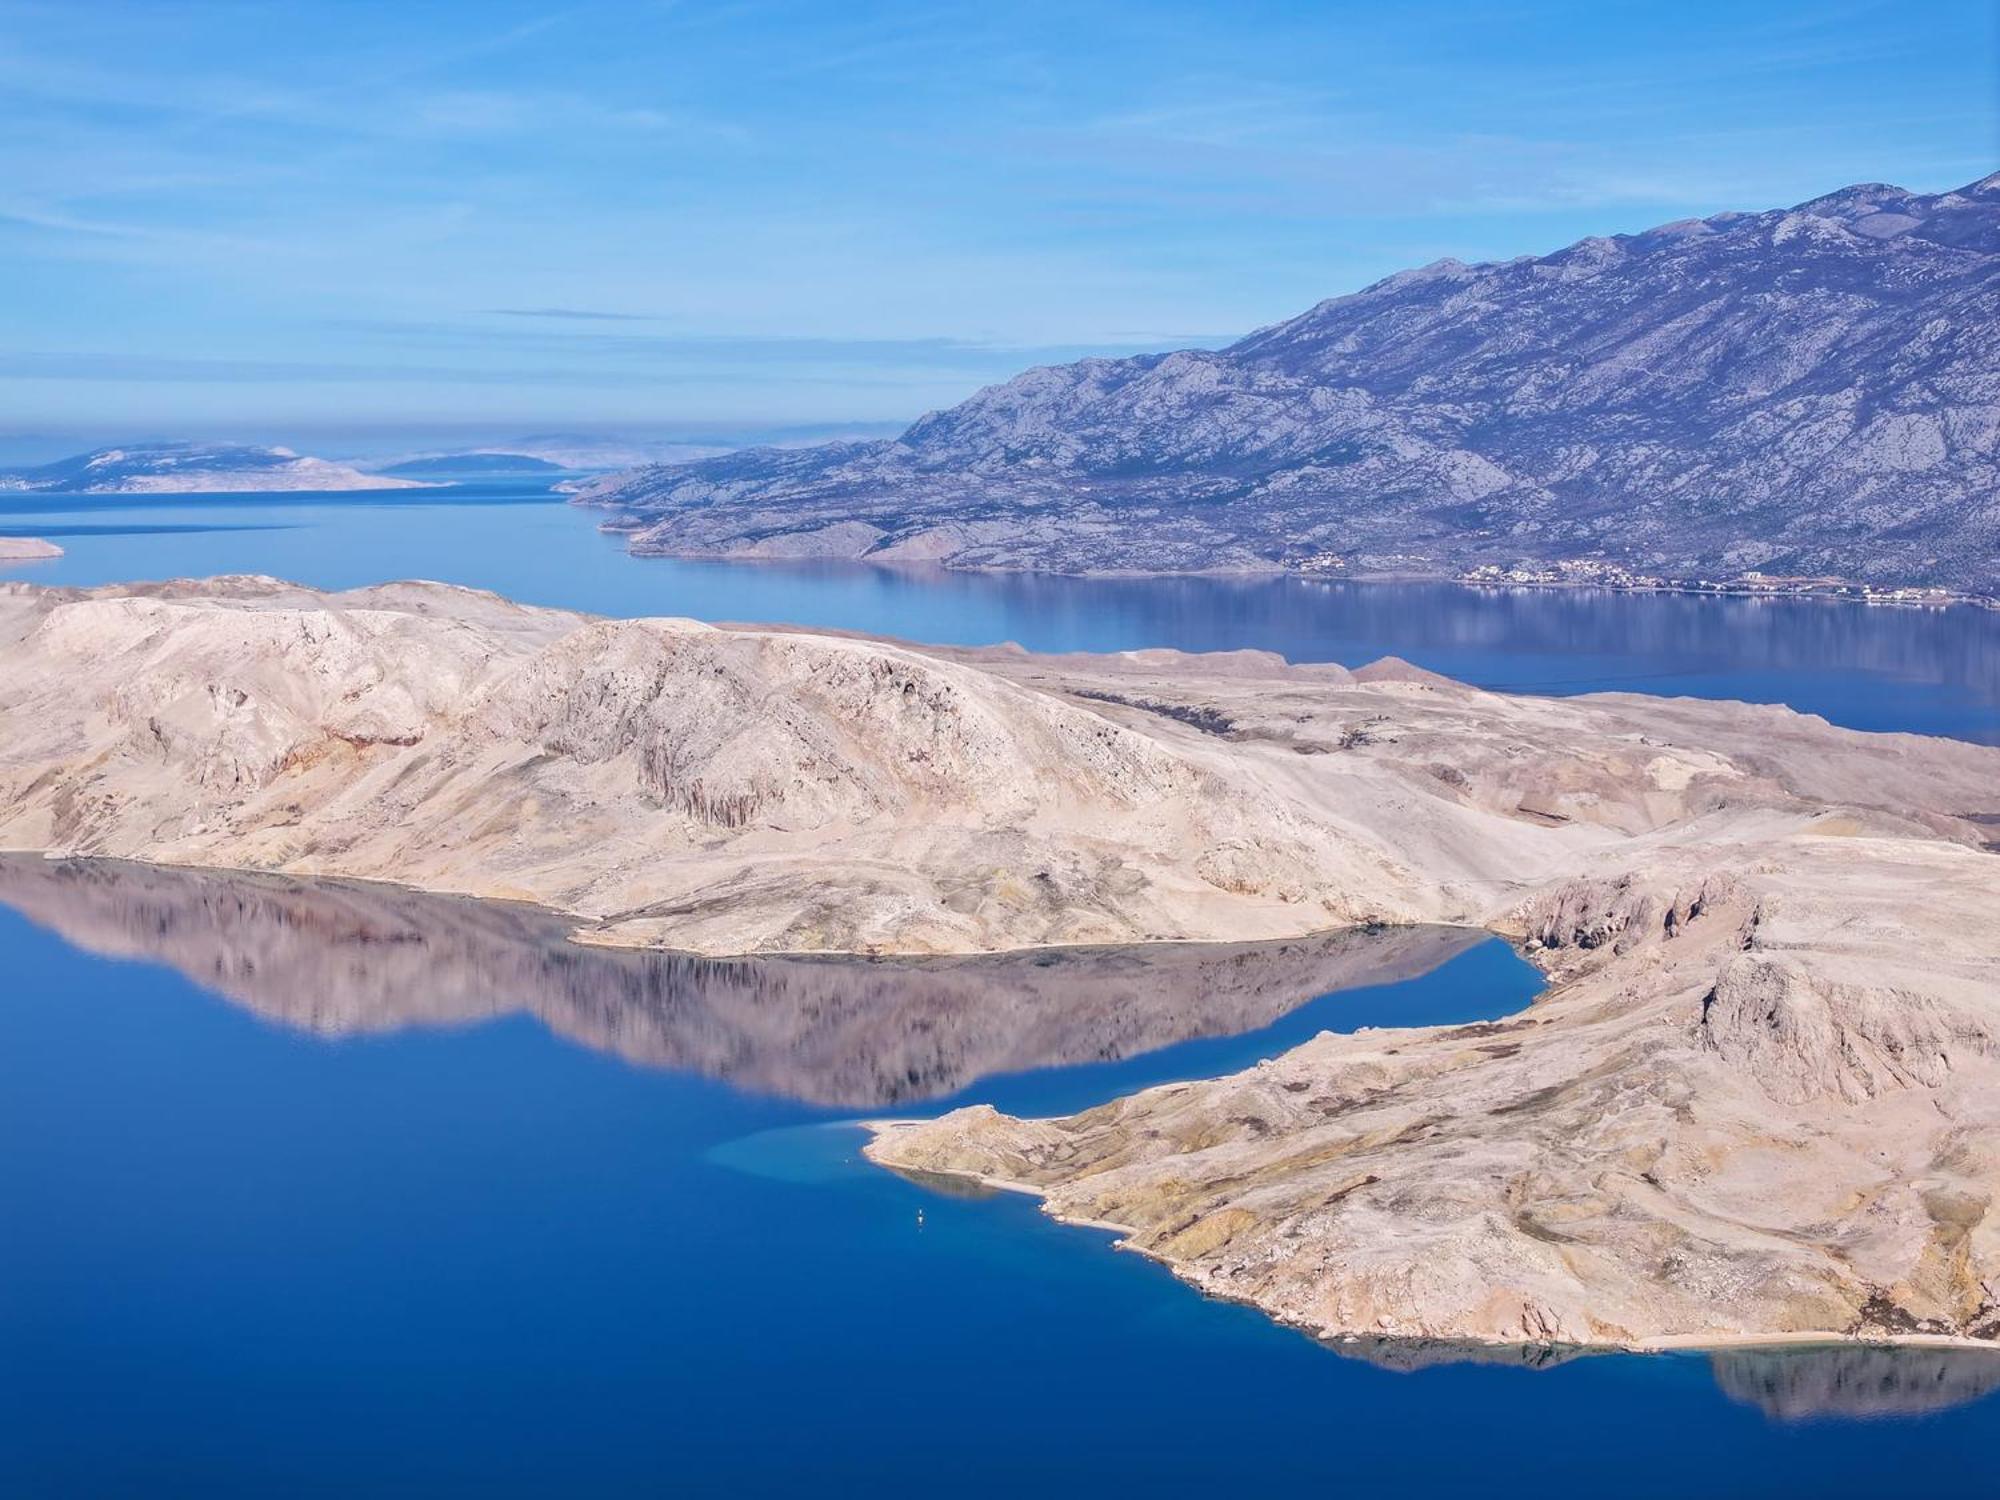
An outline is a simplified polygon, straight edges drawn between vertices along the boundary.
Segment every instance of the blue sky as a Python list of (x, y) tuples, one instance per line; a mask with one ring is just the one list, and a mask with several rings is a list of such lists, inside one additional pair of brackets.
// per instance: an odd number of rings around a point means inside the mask
[(1228, 338), (1413, 263), (1508, 256), (1697, 213), (1789, 203), (1859, 179), (1940, 190), (2000, 166), (1992, 1), (1582, 4), (1091, 3), (883, 4), (739, 0), (338, 0), (0, 0), (0, 430), (255, 436), (429, 423), (644, 428), (906, 419), (1034, 362)]

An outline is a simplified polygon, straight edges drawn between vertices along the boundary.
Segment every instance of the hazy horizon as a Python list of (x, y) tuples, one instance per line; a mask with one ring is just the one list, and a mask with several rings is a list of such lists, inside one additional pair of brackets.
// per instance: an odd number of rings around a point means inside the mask
[(7, 266), (0, 444), (169, 437), (374, 446), (396, 431), (506, 433), (586, 427), (619, 435), (900, 424), (1033, 364), (1223, 341), (1438, 256), (1493, 260), (1723, 209), (1764, 209), (1871, 179), (1933, 192), (1977, 178), (1997, 164), (1992, 6), (1957, 0), (1911, 12), (1888, 5), (1636, 8), (1538, 4), (1397, 11), (1282, 3), (1012, 8), (602, 3), (335, 7), (194, 0), (1, 3), (0, 83), (15, 127), (1, 143), (0, 252)]

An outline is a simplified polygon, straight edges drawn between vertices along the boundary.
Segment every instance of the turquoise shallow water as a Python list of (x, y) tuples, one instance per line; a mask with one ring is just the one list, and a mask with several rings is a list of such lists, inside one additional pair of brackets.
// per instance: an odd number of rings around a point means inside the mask
[(1301, 659), (1360, 663), (1390, 653), (1484, 686), (1559, 693), (1622, 690), (1784, 702), (1858, 728), (1915, 730), (2000, 742), (2000, 610), (1864, 608), (1825, 601), (1728, 599), (1581, 591), (1480, 591), (1449, 585), (1352, 585), (1304, 580), (1093, 580), (894, 571), (858, 566), (797, 567), (690, 563), (628, 557), (619, 539), (596, 532), (597, 512), (578, 510), (534, 481), (498, 481), (429, 491), (317, 496), (61, 497), (0, 494), (0, 535), (42, 535), (68, 549), (56, 562), (0, 568), (0, 577), (85, 583), (261, 571), (332, 588), (418, 575), (493, 589), (523, 600), (622, 615), (673, 613), (709, 619), (791, 621), (960, 644), (1015, 640), (1037, 650), (1102, 650), (1164, 645), (1193, 649), (1267, 648)]
[[(984, 1100), (1031, 1114), (1075, 1109), (1153, 1082), (1244, 1067), (1328, 1026), (1457, 1022), (1519, 1009), (1535, 978), (1503, 945), (1445, 934), (1412, 947), (1077, 955), (1002, 966), (734, 965), (578, 952), (531, 915), (420, 898), (100, 867), (88, 880), (0, 862), (0, 1491), (8, 1494), (543, 1493), (1184, 1493), (1288, 1484), (1312, 1493), (1541, 1494), (1556, 1486), (1633, 1495), (1864, 1495), (1983, 1481), (2000, 1427), (2000, 1362), (1981, 1355), (1841, 1349), (1631, 1358), (1320, 1347), (1243, 1309), (1207, 1302), (1097, 1234), (1050, 1224), (1027, 1199), (936, 1190), (861, 1165), (850, 1118)], [(1359, 661), (1392, 652), (1482, 683), (1557, 692), (1623, 687), (1784, 700), (1850, 724), (2000, 738), (2000, 615), (1789, 603), (1198, 580), (1111, 582), (691, 565), (628, 558), (583, 515), (530, 486), (488, 485), (407, 497), (0, 498), (0, 531), (52, 536), (69, 555), (0, 575), (65, 583), (260, 570), (332, 587), (426, 575), (603, 612), (785, 619), (957, 642), (1015, 639), (1043, 649), (1263, 645), (1297, 657)]]

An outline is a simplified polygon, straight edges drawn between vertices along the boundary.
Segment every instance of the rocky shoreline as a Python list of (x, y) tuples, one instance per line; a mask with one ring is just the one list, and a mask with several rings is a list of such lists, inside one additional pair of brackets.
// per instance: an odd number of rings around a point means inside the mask
[(981, 1108), (877, 1131), (866, 1152), (881, 1164), (1034, 1191), (1056, 1217), (1110, 1228), (1207, 1294), (1249, 1303), (1314, 1335), (1636, 1349), (1707, 1348), (1825, 1338), (1995, 1345), (2000, 1245), (1988, 1216), (2000, 1170), (2000, 887), (1986, 854), (1817, 840), (1724, 848), (1546, 892), (1521, 908), (1519, 930), (1552, 986), (1518, 1017), (1494, 1024), (1322, 1037), (1242, 1075), (1154, 1089), (1064, 1120), (1014, 1120)]
[[(2000, 1337), (1858, 1327), (1730, 1333), (1709, 1332), (1636, 1338), (1536, 1339), (1502, 1333), (1388, 1334), (1328, 1329), (1296, 1315), (1268, 1307), (1256, 1297), (1200, 1285), (1202, 1296), (1248, 1307), (1331, 1348), (1374, 1363), (1397, 1363), (1382, 1351), (1425, 1351), (1421, 1364), (1454, 1363), (1497, 1350), (1569, 1351), (1574, 1354), (1635, 1354), (1810, 1349), (1926, 1348), (1980, 1352), (2000, 1358)], [(899, 1166), (895, 1138), (899, 1132), (918, 1129), (932, 1122), (920, 1119), (866, 1119), (857, 1123), (871, 1137), (863, 1156), (916, 1182), (955, 1182), (1034, 1199), (1057, 1224), (1119, 1236), (1109, 1248), (1136, 1255), (1181, 1275), (1177, 1261), (1133, 1239), (1141, 1231), (1133, 1225), (1075, 1215), (1053, 1206), (1045, 1186), (975, 1172)]]
[[(642, 524), (628, 518), (613, 518), (598, 525), (604, 534), (632, 536), (627, 549), (633, 556), (679, 561), (787, 565), (818, 561), (886, 570), (1041, 576), (1093, 580), (1206, 578), (1275, 580), (1294, 579), (1355, 584), (1449, 583), (1480, 591), (1615, 592), (1740, 599), (1814, 600), (1878, 607), (2000, 609), (2000, 594), (1930, 585), (1886, 585), (1845, 578), (1796, 579), (1756, 576), (1718, 579), (1655, 577), (1612, 566), (1566, 564), (1395, 569), (1352, 569), (1342, 560), (1280, 563), (1245, 559), (1226, 565), (1171, 567), (1106, 566), (1056, 567), (1033, 563), (968, 563), (899, 556), (721, 551), (689, 547), (638, 537)], [(613, 505), (607, 498), (583, 497), (570, 502), (589, 509)]]

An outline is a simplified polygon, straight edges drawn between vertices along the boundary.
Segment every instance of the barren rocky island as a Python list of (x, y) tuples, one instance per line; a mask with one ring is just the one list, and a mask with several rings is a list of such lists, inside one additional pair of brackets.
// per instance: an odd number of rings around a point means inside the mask
[(1988, 1342), (2000, 1333), (2000, 1248), (1989, 1209), (2000, 1178), (2000, 751), (1942, 739), (1855, 733), (1782, 708), (1619, 694), (1561, 700), (1486, 693), (1399, 663), (1300, 666), (1263, 653), (1036, 656), (1013, 648), (949, 649), (782, 628), (594, 618), (419, 582), (335, 594), (243, 577), (94, 589), (0, 587), (0, 848), (382, 882), (549, 907), (585, 943), (706, 953), (958, 954), (1072, 945), (1290, 938), (1347, 927), (1452, 924), (1512, 938), (1549, 980), (1526, 1012), (1482, 1025), (1328, 1034), (1236, 1077), (1165, 1085), (1063, 1120), (1016, 1120), (982, 1107), (878, 1128), (868, 1153), (882, 1165), (1033, 1190), (1061, 1217), (1109, 1225), (1194, 1285), (1324, 1336), (1643, 1346), (1848, 1337)]

